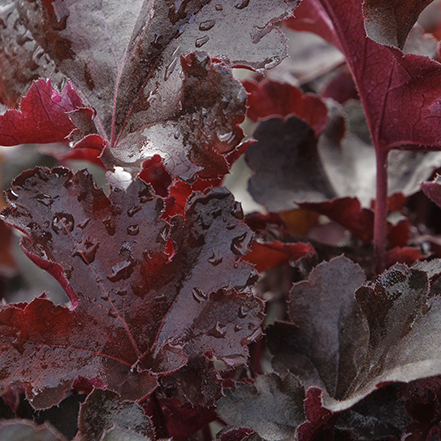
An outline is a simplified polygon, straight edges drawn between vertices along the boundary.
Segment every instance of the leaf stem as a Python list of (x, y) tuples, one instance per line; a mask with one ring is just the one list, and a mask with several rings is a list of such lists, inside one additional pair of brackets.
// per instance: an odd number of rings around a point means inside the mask
[(387, 236), (387, 207), (388, 185), (388, 150), (379, 148), (377, 148), (376, 155), (376, 197), (374, 223), (374, 250), (376, 265), (376, 270), (378, 274), (385, 270), (386, 244)]

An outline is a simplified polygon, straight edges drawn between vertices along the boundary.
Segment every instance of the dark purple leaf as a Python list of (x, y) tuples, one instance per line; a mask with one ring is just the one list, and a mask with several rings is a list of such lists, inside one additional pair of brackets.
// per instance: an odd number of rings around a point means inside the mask
[[(300, 0), (213, 0), (176, 2), (171, 0), (150, 2), (139, 0), (122, 5), (114, 0), (70, 3), (51, 1), (32, 2), (27, 0), (19, 3), (20, 18), (32, 36), (54, 63), (73, 83), (84, 103), (97, 111), (95, 122), (98, 132), (108, 146), (102, 159), (110, 170), (119, 165), (136, 175), (141, 169), (143, 162), (155, 154), (160, 154), (168, 171), (173, 175), (189, 180), (195, 176), (214, 177), (227, 171), (225, 160), (222, 155), (233, 150), (242, 138), (242, 131), (236, 125), (242, 121), (245, 109), (245, 94), (239, 83), (231, 78), (230, 71), (219, 63), (211, 64), (209, 58), (203, 53), (187, 55), (196, 50), (204, 50), (213, 58), (229, 66), (247, 66), (258, 70), (278, 64), (286, 55), (285, 38), (275, 24), (292, 13)], [(235, 35), (240, 44), (231, 45), (230, 36)]]
[(100, 441), (105, 433), (112, 429), (125, 429), (130, 431), (129, 433), (136, 434), (151, 440), (155, 439), (154, 431), (149, 417), (145, 415), (142, 407), (135, 403), (121, 400), (121, 398), (116, 394), (107, 390), (96, 389), (88, 396), (86, 400), (81, 406), (79, 417), (79, 427), (80, 439), (83, 441)]
[(368, 36), (378, 43), (394, 46), (398, 48), (403, 49), (405, 43), (409, 33), (416, 22), (420, 13), (434, 0), (366, 0), (363, 5), (363, 11), (366, 18), (365, 22), (365, 26)]
[(305, 421), (305, 416), (303, 408), (303, 401), (305, 397), (305, 391), (294, 376), (288, 373), (283, 379), (275, 374), (258, 376), (254, 384), (236, 383), (235, 389), (225, 389), (225, 396), (217, 402), (217, 412), (222, 420), (234, 428), (251, 428), (266, 440), (271, 441), (285, 440), (294, 436), (297, 426)]
[(111, 390), (120, 393), (123, 399), (138, 399), (150, 393), (156, 386), (156, 377), (179, 370), (190, 359), (212, 354), (234, 367), (244, 363), (248, 354), (246, 346), (261, 335), (262, 302), (250, 294), (240, 294), (234, 290), (240, 290), (253, 282), (253, 276), (250, 265), (237, 260), (248, 250), (252, 232), (241, 222), (242, 212), (230, 193), (223, 189), (214, 189), (205, 195), (195, 194), (189, 199), (185, 217), (174, 217), (172, 225), (160, 219), (164, 201), (153, 194), (151, 187), (138, 180), (125, 191), (115, 189), (108, 197), (94, 186), (91, 175), (84, 171), (74, 175), (63, 168), (52, 170), (40, 169), (26, 172), (16, 179), (8, 195), (10, 206), (3, 213), (5, 220), (26, 233), (22, 243), (25, 252), (33, 261), (53, 275), (65, 289), (73, 305), (69, 308), (54, 305), (42, 296), (31, 303), (3, 306), (0, 315), (0, 330), (2, 337), (2, 355), (8, 359), (8, 366), (1, 374), (3, 384), (23, 384), (34, 407), (47, 407), (58, 402), (77, 377), (98, 378)]
[[(381, 382), (408, 381), (441, 373), (441, 355), (438, 338), (441, 320), (441, 299), (437, 296), (428, 298), (429, 281), (433, 276), (434, 268), (438, 274), (441, 270), (439, 261), (417, 263), (414, 269), (400, 263), (382, 274), (374, 284), (360, 286), (365, 278), (360, 268), (344, 257), (340, 257), (318, 266), (312, 273), (309, 280), (296, 283), (292, 289), (289, 309), (290, 323), (277, 323), (267, 331), (270, 349), (274, 356), (273, 364), (277, 371), (284, 372), (288, 369), (299, 378), (305, 387), (318, 386), (326, 392), (323, 399), (325, 407), (334, 411), (345, 410), (373, 391)], [(435, 336), (427, 341), (427, 335)]]

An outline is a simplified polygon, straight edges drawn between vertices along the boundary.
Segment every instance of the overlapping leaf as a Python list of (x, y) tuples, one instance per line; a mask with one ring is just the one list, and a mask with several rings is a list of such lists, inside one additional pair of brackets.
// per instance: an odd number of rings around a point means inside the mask
[[(341, 49), (352, 73), (363, 105), (374, 144), (378, 151), (387, 151), (393, 148), (411, 148), (416, 150), (439, 149), (441, 136), (439, 121), (441, 116), (439, 105), (441, 64), (426, 57), (411, 54), (404, 56), (399, 49), (382, 45), (366, 37), (361, 0), (353, 0), (349, 2), (344, 0), (310, 0), (302, 9), (302, 21), (303, 27), (328, 39)], [(414, 19), (406, 19), (405, 16), (410, 14), (416, 19), (429, 1), (407, 2), (388, 1), (380, 2), (373, 0), (365, 3), (365, 9), (376, 6), (398, 12), (395, 22), (399, 25), (406, 22), (393, 31), (400, 35), (398, 45), (406, 37), (410, 29), (409, 25)], [(394, 23), (385, 20), (386, 26), (393, 27)], [(295, 18), (291, 23), (296, 27)]]
[(127, 439), (131, 441), (130, 435), (132, 435), (134, 440), (140, 439), (151, 440), (156, 439), (150, 418), (145, 415), (141, 406), (135, 403), (122, 401), (117, 394), (109, 391), (97, 389), (90, 394), (82, 405), (79, 417), (79, 429), (82, 441), (99, 441), (103, 439), (107, 439), (103, 436), (114, 430), (127, 431)]
[(233, 289), (240, 289), (251, 283), (253, 277), (249, 264), (236, 261), (247, 251), (252, 232), (241, 222), (242, 211), (229, 192), (217, 188), (204, 195), (194, 194), (188, 203), (185, 217), (175, 216), (171, 225), (160, 219), (164, 201), (152, 193), (151, 187), (138, 180), (125, 191), (113, 190), (108, 198), (95, 187), (91, 176), (85, 171), (73, 175), (65, 169), (37, 169), (21, 174), (7, 195), (11, 206), (4, 211), (4, 219), (25, 233), (22, 245), (28, 256), (57, 279), (69, 295), (73, 307), (57, 306), (42, 296), (29, 304), (3, 306), (0, 315), (1, 349), (3, 362), (0, 381), (4, 384), (21, 384), (35, 407), (45, 407), (57, 403), (78, 376), (101, 379), (109, 389), (120, 393), (123, 399), (138, 399), (156, 388), (156, 376), (178, 371), (191, 358), (212, 354), (231, 365), (244, 364), (247, 354), (246, 345), (261, 335), (259, 324), (262, 318), (262, 302), (248, 294), (239, 294)]
[[(222, 155), (234, 149), (242, 138), (242, 132), (237, 126), (243, 119), (245, 100), (245, 94), (239, 83), (231, 79), (228, 69), (218, 64), (212, 65), (205, 55), (186, 56), (191, 52), (201, 49), (229, 66), (237, 65), (260, 69), (278, 64), (286, 55), (283, 35), (275, 24), (291, 14), (300, 0), (237, 0), (171, 1), (143, 0), (122, 4), (116, 0), (71, 2), (36, 1), (18, 1), (19, 23), (27, 29), (30, 37), (74, 85), (85, 105), (96, 109), (95, 126), (108, 147), (103, 158), (109, 169), (119, 165), (136, 174), (141, 170), (143, 161), (156, 154), (161, 154), (168, 171), (175, 176), (190, 179), (196, 175), (212, 177), (226, 172), (227, 167)], [(3, 33), (8, 39), (13, 26), (9, 22)], [(230, 35), (236, 35), (236, 44), (231, 44)], [(14, 50), (14, 37), (7, 40)], [(14, 6), (7, 4), (12, 15)]]
[(365, 23), (366, 31), (370, 38), (379, 43), (394, 46), (402, 50), (410, 31), (416, 22), (420, 13), (434, 0), (367, 0), (363, 5), (363, 11), (366, 18)]
[(253, 429), (263, 438), (270, 441), (277, 441), (292, 438), (298, 425), (304, 422), (306, 418), (303, 409), (303, 401), (305, 397), (305, 390), (294, 376), (288, 373), (283, 379), (275, 374), (258, 376), (254, 385), (237, 383), (234, 389), (225, 389), (225, 396), (217, 402), (217, 411), (220, 417), (228, 424), (236, 428), (244, 427)]
[(0, 117), (0, 144), (6, 146), (11, 146), (20, 144), (37, 143), (49, 143), (65, 141), (70, 133), (75, 129), (75, 126), (69, 118), (68, 113), (83, 107), (81, 101), (71, 85), (67, 85), (59, 95), (52, 86), (50, 81), (40, 79), (33, 84), (28, 93), (21, 101), (20, 111), (10, 110)]
[[(372, 201), (375, 197), (375, 148), (361, 139), (361, 134), (352, 132), (353, 127), (360, 131), (366, 121), (357, 119), (357, 109), (347, 108), (348, 112), (338, 104), (329, 107), (329, 121), (324, 131), (317, 135), (317, 128), (309, 125), (293, 106), (293, 115), (284, 120), (280, 118), (267, 119), (260, 122), (253, 135), (257, 141), (248, 148), (245, 158), (254, 173), (248, 183), (248, 189), (255, 200), (271, 211), (288, 210), (297, 207), (297, 203), (319, 203), (335, 198), (357, 197), (363, 207), (370, 207)], [(419, 182), (429, 177), (433, 170), (441, 161), (441, 154), (437, 152), (428, 152), (391, 151), (389, 155), (389, 194), (400, 192), (408, 196), (419, 190)], [(311, 123), (320, 119), (324, 110), (319, 106), (310, 106), (315, 115), (309, 115), (308, 119)], [(258, 113), (262, 103), (251, 109), (253, 114)], [(268, 109), (275, 105), (269, 100)], [(267, 82), (261, 88), (268, 88)], [(252, 99), (251, 106), (256, 103)], [(284, 88), (290, 90), (292, 86)]]
[(441, 357), (439, 335), (441, 324), (441, 300), (439, 296), (429, 297), (429, 280), (441, 272), (440, 260), (418, 264), (411, 268), (399, 263), (383, 274), (374, 284), (361, 286), (365, 277), (360, 267), (343, 257), (339, 257), (317, 267), (311, 274), (310, 280), (297, 283), (293, 288), (289, 305), (289, 314), (293, 323), (278, 323), (268, 331), (270, 349), (275, 356), (273, 363), (276, 370), (283, 372), (289, 369), (293, 374), (297, 375), (305, 387), (318, 386), (326, 392), (323, 400), (326, 407), (334, 411), (347, 409), (374, 390), (378, 384), (393, 381), (408, 381), (441, 373)]

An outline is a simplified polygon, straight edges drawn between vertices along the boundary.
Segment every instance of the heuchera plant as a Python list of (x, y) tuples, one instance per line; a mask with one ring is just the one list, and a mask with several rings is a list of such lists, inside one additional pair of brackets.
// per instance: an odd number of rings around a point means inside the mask
[[(439, 220), (428, 209), (429, 199), (441, 208), (441, 179), (429, 177), (441, 164), (441, 70), (438, 54), (441, 18), (424, 31), (417, 19), (428, 6), (441, 17), (441, 3), (428, 0), (169, 0), (1, 0), (0, 5), (0, 97), (5, 109), (0, 118), (0, 145), (40, 144), (63, 165), (79, 159), (106, 170), (109, 188), (99, 188), (90, 171), (39, 167), (21, 172), (7, 190), (0, 228), (0, 267), (2, 296), (11, 300), (0, 305), (0, 439), (103, 441), (120, 440), (282, 441), (403, 439), (419, 441), (439, 439), (441, 432), (441, 321)], [(45, 292), (28, 302), (16, 302), (6, 289), (14, 271), (12, 230), (19, 234), (22, 251), (33, 263), (50, 274), (63, 288), (69, 302), (56, 305)], [(295, 65), (295, 36), (306, 30), (311, 55), (323, 43), (341, 59), (295, 85), (274, 80), (278, 77), (293, 78), (289, 65), (279, 65), (290, 51)], [(252, 173), (247, 189), (263, 211), (244, 214), (240, 205), (222, 184), (232, 165), (243, 157)], [(242, 83), (232, 76), (234, 66), (254, 71)], [(253, 134), (246, 139), (241, 125), (247, 116)], [(293, 41), (289, 49), (282, 26)]]

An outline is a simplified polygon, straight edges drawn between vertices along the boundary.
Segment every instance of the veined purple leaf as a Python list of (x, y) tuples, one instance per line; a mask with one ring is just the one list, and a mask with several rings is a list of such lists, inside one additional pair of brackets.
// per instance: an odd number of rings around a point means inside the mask
[(160, 153), (170, 174), (189, 180), (197, 174), (203, 177), (212, 177), (227, 171), (224, 158), (217, 158), (216, 168), (211, 165), (212, 159), (234, 149), (243, 137), (236, 125), (243, 120), (245, 108), (245, 94), (240, 84), (231, 78), (229, 71), (217, 63), (211, 65), (208, 58), (201, 54), (188, 58), (189, 53), (203, 49), (212, 58), (230, 66), (246, 66), (253, 69), (262, 69), (276, 65), (287, 55), (283, 35), (275, 24), (291, 14), (300, 0), (192, 0), (188, 1), (138, 0), (122, 4), (115, 0), (71, 1), (35, 1), (25, 0), (18, 4), (21, 21), (57, 67), (72, 81), (85, 105), (92, 107), (97, 111), (95, 122), (99, 133), (108, 145), (103, 158), (109, 169), (120, 165), (133, 174), (138, 174), (144, 160)]

